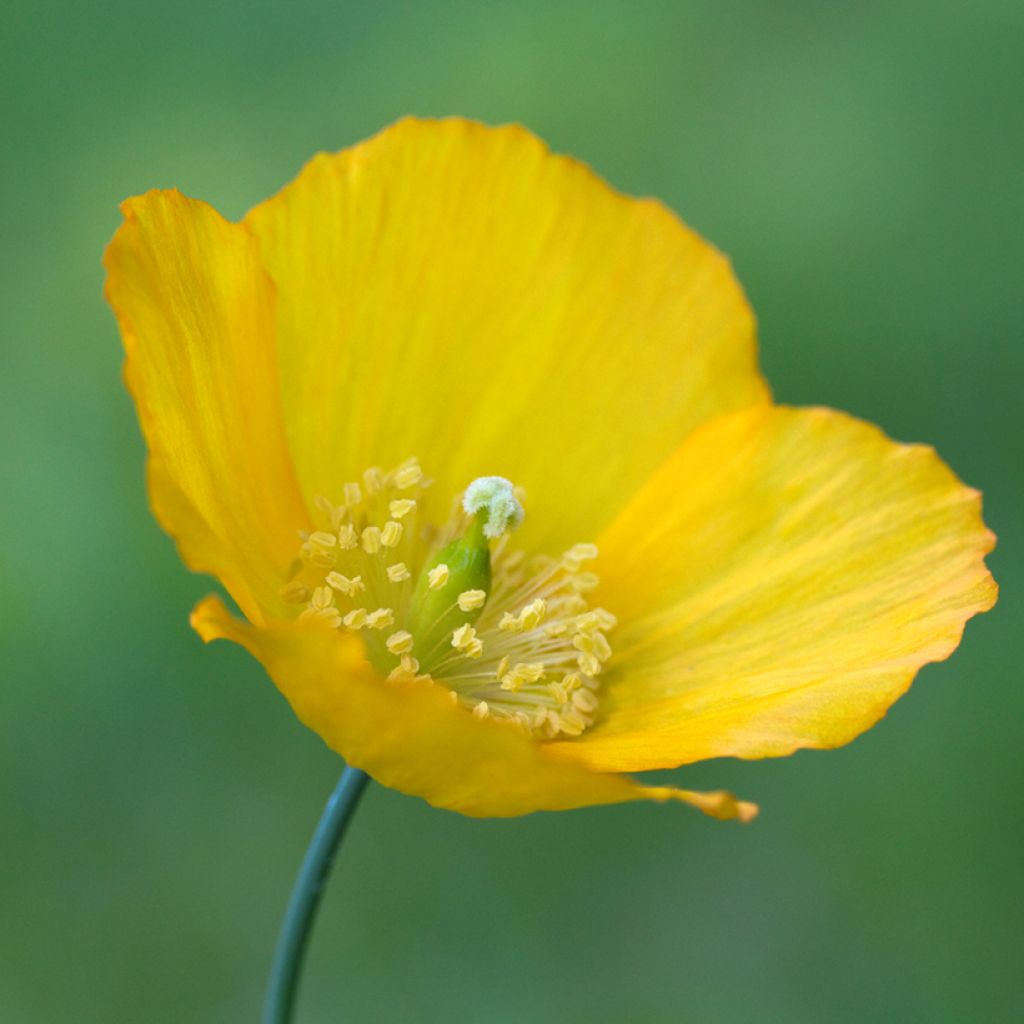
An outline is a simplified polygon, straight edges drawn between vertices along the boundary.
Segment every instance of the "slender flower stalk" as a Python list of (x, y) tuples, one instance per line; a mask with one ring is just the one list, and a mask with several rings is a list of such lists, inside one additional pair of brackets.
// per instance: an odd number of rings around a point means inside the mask
[(353, 767), (346, 767), (326, 806), (306, 853), (287, 907), (272, 965), (261, 1024), (287, 1024), (291, 1021), (305, 952), (321, 897), (337, 851), (369, 779), (365, 773)]

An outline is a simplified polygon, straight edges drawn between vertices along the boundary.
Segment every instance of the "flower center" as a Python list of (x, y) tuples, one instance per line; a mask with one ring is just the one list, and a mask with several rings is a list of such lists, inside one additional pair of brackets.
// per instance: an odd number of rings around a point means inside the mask
[(423, 491), (430, 485), (416, 459), (409, 459), (390, 472), (370, 467), (361, 480), (343, 485), (340, 505), (317, 498), (317, 529), (303, 536), (300, 555), (281, 596), (301, 608), (298, 618), (361, 634), (372, 665), (390, 678), (428, 678), (444, 686), (477, 716), (509, 720), (538, 737), (577, 736), (592, 723), (598, 705), (598, 678), (611, 653), (606, 634), (615, 626), (615, 617), (603, 608), (591, 607), (586, 596), (599, 581), (584, 565), (598, 555), (594, 544), (577, 544), (558, 558), (527, 555), (511, 546), (509, 534), (524, 517), (518, 493), (501, 477), (483, 477), (470, 484), (443, 527), (424, 520), (420, 510)]

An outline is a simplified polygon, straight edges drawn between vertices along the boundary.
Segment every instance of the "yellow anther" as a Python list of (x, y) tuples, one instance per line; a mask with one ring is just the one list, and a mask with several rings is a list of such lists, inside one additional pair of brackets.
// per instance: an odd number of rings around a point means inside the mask
[(429, 589), (434, 590), (438, 590), (445, 586), (449, 578), (450, 572), (447, 564), (441, 563), (428, 572)]
[(336, 629), (342, 622), (340, 612), (334, 607), (322, 608), (309, 607), (302, 612), (298, 617), (298, 621), (313, 621), (320, 625), (325, 625)]
[(593, 651), (593, 642), (590, 634), (580, 632), (575, 634), (572, 638), (572, 643), (575, 648), (580, 651), (589, 653)]
[(311, 533), (308, 539), (310, 544), (320, 547), (328, 549), (334, 548), (337, 543), (337, 538), (334, 534), (324, 531), (316, 531)]
[(569, 631), (569, 625), (563, 620), (559, 620), (548, 624), (544, 626), (544, 634), (551, 639), (565, 637)]
[(464, 591), (459, 595), (457, 601), (459, 609), (464, 612), (475, 610), (482, 608), (486, 600), (487, 596), (485, 591), (476, 589)]
[(381, 537), (381, 530), (375, 526), (368, 526), (361, 532), (360, 542), (363, 549), (366, 553), (372, 555), (379, 552), (382, 544)]
[[(578, 615), (587, 611), (588, 607), (586, 599), (580, 593), (573, 593), (559, 599), (559, 613), (568, 616), (573, 616)], [(569, 577), (570, 581), (578, 577)]]
[(599, 675), (602, 669), (602, 665), (599, 659), (594, 655), (585, 651), (579, 655), (577, 659), (578, 664), (583, 673), (592, 677)]
[(514, 633), (518, 633), (522, 631), (522, 626), (519, 617), (510, 613), (505, 612), (499, 622), (499, 629), (503, 631)]
[[(400, 664), (390, 672), (388, 678), (391, 680), (403, 680), (414, 679), (418, 677), (420, 665), (416, 658), (408, 654), (403, 654), (400, 660)], [(455, 697), (457, 703), (457, 696), (454, 691), (450, 691), (453, 697)]]
[(346, 595), (352, 597), (366, 589), (361, 576), (356, 576), (349, 578), (338, 572), (335, 571), (327, 574), (326, 581), (329, 586)]
[(343, 618), (342, 622), (348, 628), (354, 630), (360, 630), (367, 624), (367, 613), (365, 608), (357, 608), (348, 612)]
[(566, 690), (561, 682), (553, 682), (548, 685), (548, 690), (555, 698), (559, 704), (566, 705), (569, 701), (569, 694)]
[(502, 657), (495, 671), (495, 676), (500, 682), (507, 671), (510, 663), (510, 659), (508, 655)]
[(350, 508), (360, 504), (362, 500), (362, 491), (358, 482), (346, 482), (343, 487), (343, 497), (346, 507)]
[(586, 713), (591, 713), (598, 707), (599, 701), (595, 694), (589, 690), (580, 688), (574, 691), (571, 696), (572, 704), (579, 710)]
[(569, 692), (579, 689), (582, 685), (582, 678), (576, 673), (567, 673), (561, 681), (562, 686)]
[(363, 473), (363, 479), (367, 494), (375, 494), (380, 492), (384, 487), (385, 482), (383, 472), (377, 467), (369, 467)]
[(404, 562), (398, 562), (386, 568), (386, 573), (389, 580), (394, 583), (402, 582), (409, 579), (411, 574)]
[(597, 575), (592, 572), (581, 572), (570, 577), (572, 587), (580, 594), (592, 591), (598, 586), (599, 582)]
[(589, 723), (585, 720), (575, 708), (570, 707), (557, 716), (559, 731), (569, 736), (574, 737), (580, 735)]
[(402, 490), (409, 489), (422, 481), (423, 477), (423, 472), (417, 461), (413, 460), (409, 460), (398, 469), (395, 474), (395, 482), (397, 487)]
[(401, 540), (403, 532), (402, 524), (396, 521), (392, 520), (386, 523), (383, 529), (380, 533), (381, 544), (387, 548), (393, 548), (397, 546)]
[(483, 652), (483, 643), (477, 636), (474, 627), (467, 623), (455, 630), (452, 636), (451, 645), (465, 655), (472, 658), (479, 658)]
[(546, 602), (541, 598), (537, 598), (525, 607), (520, 614), (521, 627), (525, 631), (529, 631), (536, 628), (543, 619), (546, 613)]
[(325, 586), (315, 588), (312, 593), (310, 601), (312, 608), (320, 611), (325, 610), (333, 606), (334, 598), (334, 592), (330, 587)]
[(404, 517), (416, 507), (416, 501), (412, 499), (396, 499), (389, 502), (389, 511), (392, 518), (397, 520)]
[(518, 663), (513, 670), (517, 673), (526, 681), (532, 683), (540, 681), (544, 675), (544, 668), (543, 664), (537, 663)]
[(472, 714), (477, 718), (482, 720), (489, 717), (489, 707), (487, 701), (480, 701), (473, 709)]
[(339, 526), (338, 533), (338, 543), (340, 548), (344, 550), (350, 550), (356, 547), (358, 543), (358, 535), (354, 526), (350, 523), (345, 523)]
[(469, 624), (464, 624), (453, 631), (451, 642), (452, 647), (461, 650), (465, 650), (471, 646), (476, 637), (476, 632), (473, 626)]
[(404, 630), (400, 630), (390, 635), (386, 640), (385, 645), (389, 652), (396, 655), (406, 654), (412, 650), (414, 640), (412, 634)]
[(575, 545), (567, 551), (563, 557), (563, 564), (569, 571), (573, 572), (578, 571), (584, 562), (596, 559), (598, 555), (598, 549), (596, 545), (588, 543), (582, 543)]
[(378, 630), (390, 627), (394, 624), (394, 614), (392, 608), (379, 608), (367, 614), (365, 622), (368, 628)]
[(310, 591), (307, 586), (297, 581), (292, 581), (280, 588), (279, 595), (285, 602), (295, 604), (301, 604), (308, 600), (310, 596)]

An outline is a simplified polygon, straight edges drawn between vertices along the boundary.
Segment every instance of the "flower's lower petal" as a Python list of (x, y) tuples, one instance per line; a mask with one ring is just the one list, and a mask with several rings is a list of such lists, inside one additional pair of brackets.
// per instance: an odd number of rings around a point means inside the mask
[(948, 657), (960, 640), (966, 620), (994, 604), (997, 589), (982, 560), (995, 541), (981, 519), (979, 494), (961, 484), (930, 448), (894, 444), (874, 427), (830, 410), (768, 407), (722, 418), (692, 435), (625, 510), (601, 540), (602, 603), (620, 615), (615, 657), (603, 693), (601, 720), (578, 740), (552, 744), (551, 752), (600, 771), (630, 771), (672, 766), (724, 755), (755, 758), (844, 744), (875, 723), (908, 687), (921, 665)]
[(298, 545), (296, 530), (307, 522), (285, 444), (275, 363), (273, 293), (250, 234), (244, 227), (228, 223), (210, 207), (173, 192), (151, 192), (123, 203), (124, 221), (106, 252), (107, 296), (118, 318), (126, 351), (125, 374), (150, 452), (149, 482), (152, 506), (163, 526), (175, 537), (189, 566), (217, 573), (249, 617), (259, 621), (263, 611), (277, 606), (277, 590)]
[(657, 202), (619, 195), (580, 162), (551, 154), (543, 143), (518, 125), (495, 128), (456, 118), (439, 121), (404, 120), (350, 150), (314, 158), (293, 183), (247, 215), (278, 291), (282, 385), (288, 434), (306, 497), (338, 495), (341, 483), (371, 464), (389, 465), (415, 454), (434, 478), (439, 512), (475, 477), (500, 473), (526, 488), (529, 514), (521, 535), (533, 546), (552, 551), (594, 537), (690, 430), (710, 417), (766, 399), (767, 390), (756, 366), (753, 316), (725, 258)]
[(193, 612), (192, 623), (205, 641), (224, 637), (240, 644), (262, 663), (300, 719), (351, 765), (364, 769), (382, 784), (470, 816), (514, 816), (538, 810), (556, 810), (642, 799), (684, 801), (715, 817), (749, 820), (757, 809), (725, 793), (697, 793), (665, 787), (645, 787), (624, 776), (598, 773), (548, 757), (540, 746), (512, 726), (475, 719), (469, 711), (452, 703), (448, 691), (427, 681), (390, 682), (377, 676), (364, 660), (358, 639), (321, 626), (294, 623), (256, 628), (231, 616), (217, 597), (202, 601)]

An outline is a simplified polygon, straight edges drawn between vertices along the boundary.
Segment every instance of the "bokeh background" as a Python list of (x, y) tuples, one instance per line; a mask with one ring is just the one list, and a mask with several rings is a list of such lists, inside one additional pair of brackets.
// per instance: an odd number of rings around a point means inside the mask
[(521, 121), (628, 192), (659, 195), (730, 254), (760, 316), (763, 362), (781, 400), (834, 405), (878, 422), (897, 439), (931, 441), (965, 480), (985, 491), (987, 518), (1002, 540), (990, 563), (1004, 590), (996, 611), (972, 623), (953, 661), (929, 667), (881, 725), (844, 750), (760, 763), (713, 762), (666, 775), (693, 787), (727, 786), (764, 806), (754, 826), (719, 825), (685, 809), (637, 805), (495, 822), (466, 820), (381, 788), (371, 788), (329, 888), (307, 970), (300, 1022), (999, 1022), (1019, 1019), (1022, 996), (1022, 599), (1022, 296), (1024, 9), (1018, 2), (528, 2), (56, 3), (7, 4), (1, 34), (0, 428), (3, 489), (0, 504), (0, 1019), (7, 1024), (225, 1024), (255, 1020), (279, 917), (310, 832), (341, 764), (296, 721), (256, 664), (227, 644), (204, 649), (185, 623), (189, 607), (211, 584), (186, 573), (145, 507), (142, 444), (119, 374), (119, 340), (101, 294), (100, 252), (118, 222), (117, 201), (152, 186), (177, 186), (235, 216), (291, 178), (311, 153), (351, 144), (406, 112)]

